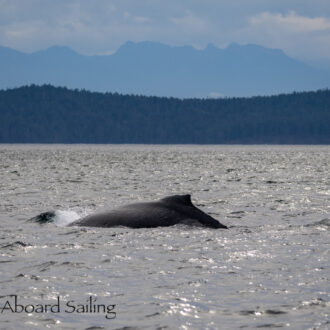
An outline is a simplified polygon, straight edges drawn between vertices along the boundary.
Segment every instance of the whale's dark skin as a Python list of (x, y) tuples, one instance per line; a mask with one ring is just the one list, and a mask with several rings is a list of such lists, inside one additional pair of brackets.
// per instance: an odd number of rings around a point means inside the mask
[(199, 225), (212, 228), (219, 228), (228, 229), (227, 227), (215, 219), (199, 209), (192, 204), (190, 195), (176, 195), (161, 199), (157, 201), (153, 202), (138, 203), (126, 205), (110, 211), (91, 215), (85, 217), (72, 222), (69, 226), (104, 227), (111, 227), (124, 226), (132, 228), (150, 228), (164, 226), (170, 226), (178, 224), (190, 224)]

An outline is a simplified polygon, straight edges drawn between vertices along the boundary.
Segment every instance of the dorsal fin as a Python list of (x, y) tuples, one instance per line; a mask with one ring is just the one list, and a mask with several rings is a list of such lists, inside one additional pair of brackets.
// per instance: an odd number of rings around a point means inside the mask
[(193, 205), (191, 201), (191, 195), (189, 194), (185, 194), (187, 195), (175, 195), (166, 197), (160, 200), (169, 203), (181, 204), (184, 205), (191, 206)]

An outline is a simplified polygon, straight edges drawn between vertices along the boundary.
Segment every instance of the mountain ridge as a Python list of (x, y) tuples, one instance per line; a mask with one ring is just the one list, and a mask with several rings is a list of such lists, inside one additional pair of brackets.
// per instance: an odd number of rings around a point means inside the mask
[(289, 57), (281, 49), (272, 49), (253, 44), (241, 45), (233, 43), (224, 49), (218, 48), (212, 44), (208, 44), (204, 49), (197, 49), (191, 46), (170, 46), (157, 42), (146, 41), (138, 43), (129, 41), (124, 44), (114, 53), (110, 55), (82, 55), (65, 46), (53, 46), (47, 49), (28, 54), (0, 46), (0, 88), (11, 88), (29, 84), (49, 84), (71, 88), (83, 88), (94, 91), (107, 92), (116, 92), (126, 94), (140, 94), (152, 96), (170, 96), (183, 98), (198, 97), (207, 97), (212, 95), (239, 96), (273, 95), (277, 94), (326, 88), (330, 86), (330, 71), (316, 69), (302, 62)]

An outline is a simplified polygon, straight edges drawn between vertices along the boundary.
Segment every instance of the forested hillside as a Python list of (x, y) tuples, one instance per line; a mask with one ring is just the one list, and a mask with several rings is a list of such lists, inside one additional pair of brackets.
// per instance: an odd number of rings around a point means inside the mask
[(185, 99), (165, 98), (90, 92), (83, 90), (70, 90), (66, 88), (58, 88), (48, 85), (38, 86), (33, 85), (14, 89), (0, 91), (0, 143), (110, 143), (185, 144), (189, 143), (196, 144), (330, 144), (330, 90), (324, 90), (266, 97), (209, 99)]

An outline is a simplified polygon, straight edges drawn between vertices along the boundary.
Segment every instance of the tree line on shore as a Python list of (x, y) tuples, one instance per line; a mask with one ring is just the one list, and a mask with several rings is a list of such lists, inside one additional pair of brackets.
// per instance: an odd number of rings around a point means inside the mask
[(330, 90), (326, 89), (317, 91), (245, 98), (195, 99), (185, 99), (132, 95), (122, 95), (115, 93), (100, 93), (83, 90), (73, 90), (62, 87), (32, 85), (0, 91), (0, 143), (133, 143), (156, 144), (330, 144)]

